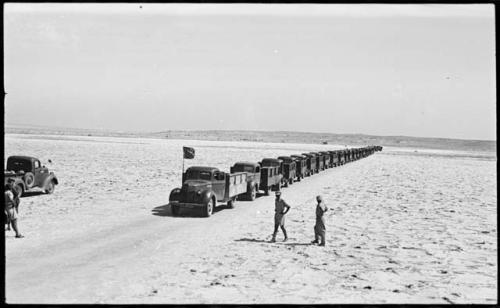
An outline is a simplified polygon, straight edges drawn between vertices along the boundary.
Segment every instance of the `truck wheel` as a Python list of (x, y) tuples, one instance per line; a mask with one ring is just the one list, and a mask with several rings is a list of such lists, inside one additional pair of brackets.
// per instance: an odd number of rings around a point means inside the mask
[(171, 204), (171, 211), (173, 216), (177, 216), (179, 213), (179, 207), (180, 206)]
[(205, 205), (204, 209), (204, 213), (203, 213), (205, 217), (209, 217), (211, 216), (213, 212), (214, 204), (213, 198), (210, 198), (206, 205)]
[(255, 186), (252, 186), (250, 192), (247, 193), (247, 199), (251, 201), (255, 200), (256, 196), (256, 190)]
[(231, 199), (230, 199), (227, 204), (229, 208), (233, 209), (235, 206), (236, 201), (236, 197), (235, 197)]
[(27, 172), (23, 177), (23, 179), (27, 188), (32, 188), (34, 184), (35, 180), (34, 174), (30, 172)]
[(24, 193), (24, 192), (23, 188), (21, 184), (17, 184), (14, 189), (17, 191), (18, 195), (18, 197), (21, 197)]
[(47, 185), (45, 189), (45, 193), (48, 194), (52, 194), (54, 192), (55, 186), (54, 181), (50, 181)]

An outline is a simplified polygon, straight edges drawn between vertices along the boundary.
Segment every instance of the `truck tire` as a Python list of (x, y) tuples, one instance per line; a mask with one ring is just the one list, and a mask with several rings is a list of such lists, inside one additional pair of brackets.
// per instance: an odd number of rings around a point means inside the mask
[(227, 202), (227, 206), (232, 209), (236, 208), (235, 207), (236, 199), (238, 197), (234, 197)]
[(251, 187), (249, 192), (247, 192), (247, 199), (251, 201), (255, 200), (256, 196), (256, 188), (257, 187), (253, 186)]
[(174, 204), (171, 204), (171, 211), (173, 216), (177, 216), (179, 213), (179, 206)]
[(53, 182), (52, 180), (48, 182), (45, 189), (45, 193), (47, 194), (51, 194), (53, 193), (55, 189), (55, 185), (54, 180)]
[(22, 185), (21, 184), (17, 184), (14, 188), (17, 192), (18, 193), (18, 197), (22, 197), (23, 193), (24, 195), (24, 190)]
[(203, 213), (204, 217), (210, 217), (212, 215), (213, 211), (213, 210), (215, 206), (213, 198), (210, 198), (206, 205), (205, 205), (203, 209)]
[(27, 188), (32, 188), (35, 182), (35, 178), (33, 173), (31, 172), (27, 172), (23, 177), (24, 182)]

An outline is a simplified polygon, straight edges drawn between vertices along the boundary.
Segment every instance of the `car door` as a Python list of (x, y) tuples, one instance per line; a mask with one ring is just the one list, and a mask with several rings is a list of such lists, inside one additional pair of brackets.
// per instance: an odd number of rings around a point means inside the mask
[(42, 186), (45, 179), (47, 175), (45, 168), (43, 168), (39, 160), (35, 160), (33, 163), (33, 171), (35, 180), (34, 182), (34, 186), (38, 186), (38, 187)]
[(218, 201), (222, 201), (224, 199), (225, 189), (226, 174), (225, 173), (220, 171), (213, 172), (212, 188), (216, 196)]

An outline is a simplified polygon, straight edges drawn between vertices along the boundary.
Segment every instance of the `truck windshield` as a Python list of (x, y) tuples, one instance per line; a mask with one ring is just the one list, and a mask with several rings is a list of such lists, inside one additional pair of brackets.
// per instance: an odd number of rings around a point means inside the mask
[(9, 159), (7, 163), (7, 170), (17, 172), (22, 170), (26, 172), (32, 171), (31, 170), (31, 164), (29, 160), (19, 159)]
[(235, 165), (233, 169), (234, 172), (247, 172), (251, 173), (255, 172), (254, 169), (254, 167), (249, 165)]
[(205, 180), (211, 180), (211, 173), (208, 171), (190, 170), (189, 169), (186, 173), (186, 180), (194, 180), (198, 179)]

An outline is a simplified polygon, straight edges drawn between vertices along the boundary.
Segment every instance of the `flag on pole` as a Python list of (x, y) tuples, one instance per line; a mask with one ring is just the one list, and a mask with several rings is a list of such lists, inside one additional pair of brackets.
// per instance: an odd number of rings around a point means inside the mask
[(183, 158), (186, 159), (194, 159), (195, 155), (195, 149), (190, 147), (185, 147), (184, 145), (183, 150)]

